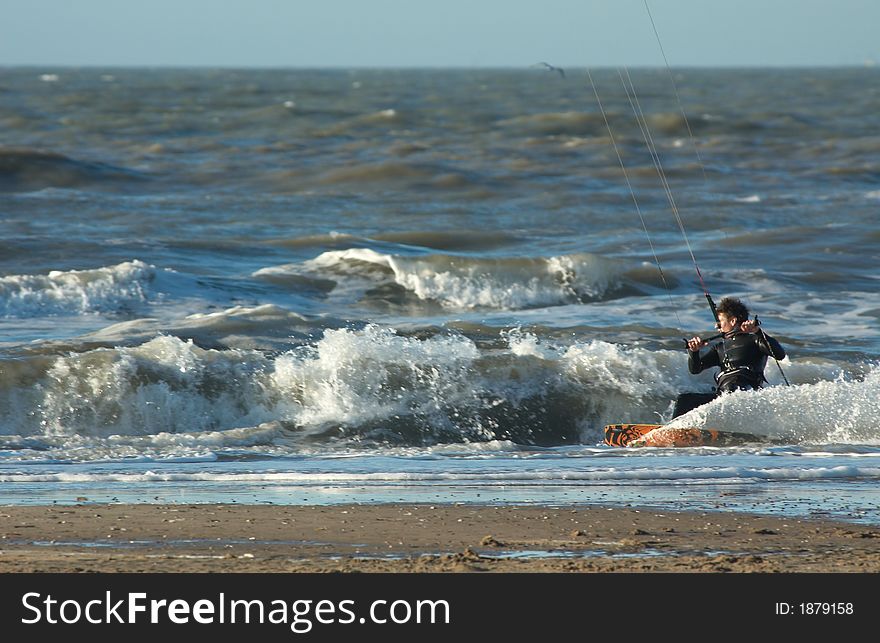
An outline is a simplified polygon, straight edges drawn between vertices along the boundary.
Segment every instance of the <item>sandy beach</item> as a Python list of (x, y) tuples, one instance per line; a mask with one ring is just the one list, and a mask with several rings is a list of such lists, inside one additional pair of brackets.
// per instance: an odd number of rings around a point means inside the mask
[(674, 512), (635, 508), (442, 505), (347, 505), (327, 506), (84, 504), (44, 506), (8, 506), (0, 508), (0, 573), (68, 572), (251, 572), (708, 572), (880, 572), (880, 528), (841, 522), (757, 516), (731, 512)]

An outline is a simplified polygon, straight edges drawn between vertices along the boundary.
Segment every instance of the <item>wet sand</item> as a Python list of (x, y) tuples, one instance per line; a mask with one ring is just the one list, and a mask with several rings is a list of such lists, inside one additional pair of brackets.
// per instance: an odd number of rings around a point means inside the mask
[(731, 512), (675, 512), (634, 508), (441, 505), (370, 505), (328, 506), (83, 504), (68, 506), (0, 506), (0, 573), (31, 572), (280, 572), (802, 572), (880, 572), (880, 527), (830, 521), (757, 516)]

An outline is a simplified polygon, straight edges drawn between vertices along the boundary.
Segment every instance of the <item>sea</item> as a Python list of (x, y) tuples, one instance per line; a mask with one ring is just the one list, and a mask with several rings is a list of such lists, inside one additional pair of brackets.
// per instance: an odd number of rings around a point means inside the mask
[[(0, 505), (99, 503), (367, 504), (384, 502), (644, 507), (660, 510), (735, 511), (880, 524), (880, 68), (733, 68), (545, 69), (233, 69), (4, 67), (0, 80)], [(678, 393), (711, 391), (712, 373), (688, 374), (684, 338), (715, 333), (706, 295), (740, 297), (788, 353), (780, 362), (769, 361), (763, 390), (730, 394), (675, 420), (676, 425), (753, 433), (773, 441), (726, 447), (620, 448), (603, 445), (603, 426), (623, 422), (668, 423)]]

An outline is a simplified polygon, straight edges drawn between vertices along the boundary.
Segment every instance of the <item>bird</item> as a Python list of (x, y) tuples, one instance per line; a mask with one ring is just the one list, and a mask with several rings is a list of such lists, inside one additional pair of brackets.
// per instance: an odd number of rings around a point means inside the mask
[(558, 67), (553, 66), (546, 62), (541, 62), (536, 64), (532, 66), (538, 67), (536, 66), (541, 66), (545, 67), (548, 71), (554, 71), (558, 72), (561, 78), (566, 78), (565, 73), (563, 69)]

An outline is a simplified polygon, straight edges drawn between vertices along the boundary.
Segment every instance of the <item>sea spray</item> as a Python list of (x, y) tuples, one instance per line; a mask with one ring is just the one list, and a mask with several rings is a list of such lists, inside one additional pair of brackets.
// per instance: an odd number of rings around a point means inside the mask
[[(836, 379), (796, 384), (789, 386), (774, 386), (755, 391), (739, 391), (725, 395), (674, 420), (671, 426), (691, 426), (749, 433), (783, 439), (792, 443), (855, 443), (880, 444), (880, 367), (875, 367), (865, 377), (854, 379), (842, 375)], [(805, 369), (801, 368), (796, 373), (802, 377)]]
[[(296, 449), (309, 440), (412, 445), (509, 440), (515, 443), (551, 445), (601, 442), (603, 424), (619, 422), (661, 422), (669, 419), (672, 404), (679, 391), (711, 389), (711, 374), (688, 375), (685, 351), (659, 350), (593, 340), (583, 342), (553, 341), (513, 327), (490, 343), (478, 342), (457, 332), (439, 332), (422, 337), (403, 334), (389, 327), (370, 325), (360, 328), (327, 329), (316, 341), (301, 340), (287, 351), (201, 348), (191, 340), (162, 335), (135, 346), (101, 348), (56, 356), (39, 354), (4, 362), (0, 382), (0, 434), (10, 436), (146, 436), (227, 431), (277, 423), (279, 446)], [(878, 378), (874, 370), (865, 377), (839, 374), (828, 362), (785, 364), (794, 385), (726, 396), (675, 422), (722, 429), (793, 437), (799, 439), (876, 440)]]
[(257, 271), (254, 276), (278, 280), (281, 274), (299, 274), (336, 281), (338, 290), (355, 293), (354, 298), (363, 297), (365, 291), (384, 283), (396, 285), (421, 300), (435, 301), (450, 310), (490, 309), (511, 310), (601, 299), (620, 287), (624, 268), (623, 263), (593, 254), (583, 253), (543, 258), (496, 258), (427, 254), (404, 255), (383, 253), (364, 248), (327, 251), (303, 264), (269, 267)]
[(85, 270), (52, 271), (44, 275), (11, 275), (0, 278), (0, 316), (22, 318), (45, 315), (75, 315), (85, 313), (115, 311), (125, 307), (144, 302), (150, 294), (150, 285), (156, 277), (156, 267), (135, 259), (117, 265)]

